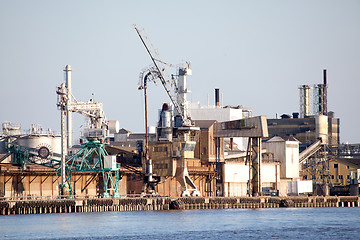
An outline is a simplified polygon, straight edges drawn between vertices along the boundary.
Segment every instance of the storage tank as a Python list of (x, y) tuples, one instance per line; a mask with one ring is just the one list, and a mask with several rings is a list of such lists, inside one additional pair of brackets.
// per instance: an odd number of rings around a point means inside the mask
[(323, 115), (319, 115), (315, 117), (316, 134), (316, 138), (321, 138), (323, 144), (327, 144), (328, 142), (328, 116)]
[(114, 134), (119, 132), (120, 128), (119, 122), (116, 120), (108, 120), (108, 129), (110, 133), (110, 134)]
[[(61, 153), (61, 136), (43, 135), (26, 135), (16, 139), (16, 144), (17, 144), (24, 147), (38, 150), (39, 151), (41, 147), (45, 152), (48, 150), (49, 154), (56, 154), (60, 155)], [(67, 152), (66, 145), (65, 147), (65, 152)], [(55, 156), (52, 157), (56, 158)], [(46, 157), (46, 152), (45, 154)]]

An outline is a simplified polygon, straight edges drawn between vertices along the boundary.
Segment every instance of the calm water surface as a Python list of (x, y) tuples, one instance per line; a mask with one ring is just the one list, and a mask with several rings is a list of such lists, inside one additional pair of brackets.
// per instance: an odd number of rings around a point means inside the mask
[(0, 239), (360, 239), (360, 208), (278, 208), (276, 209), (240, 209), (206, 210), (162, 211), (116, 212), (86, 213), (51, 214), (0, 216)]

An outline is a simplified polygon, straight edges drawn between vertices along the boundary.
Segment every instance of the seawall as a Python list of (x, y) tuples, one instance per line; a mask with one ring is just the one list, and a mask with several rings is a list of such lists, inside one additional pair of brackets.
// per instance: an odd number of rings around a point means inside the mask
[(211, 198), (203, 197), (177, 198), (160, 197), (144, 198), (129, 198), (107, 199), (100, 198), (86, 199), (65, 199), (43, 200), (0, 200), (0, 215), (25, 214), (65, 213), (82, 212), (124, 211), (150, 211), (180, 209), (216, 209), (239, 208), (268, 208), (291, 207), (360, 207), (360, 197), (339, 196), (337, 197), (215, 197)]

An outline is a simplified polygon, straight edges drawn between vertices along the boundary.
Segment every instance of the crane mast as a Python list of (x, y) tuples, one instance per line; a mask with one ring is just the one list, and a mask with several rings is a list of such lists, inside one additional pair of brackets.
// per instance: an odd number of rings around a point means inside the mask
[[(92, 99), (87, 102), (78, 102), (68, 89), (70, 88), (63, 83), (57, 88), (58, 100), (57, 105), (61, 111), (61, 166), (56, 171), (58, 178), (60, 175), (59, 195), (63, 197), (68, 191), (71, 197), (74, 193), (72, 172), (100, 172), (104, 183), (102, 191), (103, 197), (119, 197), (119, 187), (120, 175), (119, 170), (120, 166), (116, 162), (116, 156), (110, 156), (105, 149), (105, 145), (109, 144), (105, 139), (111, 134), (119, 131), (119, 123), (115, 120), (107, 120), (103, 110), (103, 104), (96, 102)], [(65, 127), (65, 116), (66, 112), (76, 112), (89, 118), (89, 122), (88, 126), (84, 128), (82, 137), (86, 138), (86, 142), (80, 142), (82, 148), (72, 155), (66, 158), (65, 147), (66, 140)], [(70, 101), (71, 96), (75, 101)]]

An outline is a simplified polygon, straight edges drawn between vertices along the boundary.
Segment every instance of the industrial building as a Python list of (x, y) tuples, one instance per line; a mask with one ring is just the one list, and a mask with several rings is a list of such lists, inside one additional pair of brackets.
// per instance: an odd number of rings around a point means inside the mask
[[(312, 86), (306, 85), (299, 86), (300, 94), (300, 114), (295, 111), (292, 115), (284, 114), (274, 119), (267, 119), (268, 125), (269, 137), (295, 138), (299, 141), (300, 151), (299, 159), (300, 165), (300, 178), (304, 180), (311, 180), (314, 184), (314, 195), (342, 194), (349, 195), (351, 191), (335, 191), (335, 189), (350, 189), (350, 183), (357, 182), (359, 176), (355, 173), (359, 167), (360, 160), (356, 153), (357, 145), (350, 147), (346, 144), (341, 144), (340, 139), (340, 119), (335, 117), (335, 112), (328, 111), (327, 100), (327, 73), (325, 68), (323, 74), (323, 83)], [(354, 192), (357, 195), (358, 190)], [(355, 188), (358, 188), (358, 184)]]
[[(6, 121), (2, 126), (0, 145), (0, 196), (12, 197), (29, 195), (46, 196), (92, 195), (107, 198), (133, 194), (138, 195), (150, 194), (171, 197), (213, 197), (218, 196), (231, 197), (268, 195), (273, 196), (280, 196), (308, 194), (329, 195), (332, 189), (349, 186), (352, 194), (358, 194), (359, 168), (357, 157), (360, 152), (357, 145), (348, 149), (340, 143), (340, 119), (335, 117), (334, 112), (328, 111), (327, 100), (327, 78), (325, 69), (323, 83), (312, 86), (306, 85), (300, 86), (300, 111), (291, 115), (284, 114), (274, 119), (268, 119), (264, 116), (253, 116), (251, 109), (240, 106), (221, 106), (219, 89), (215, 89), (215, 104), (204, 106), (187, 100), (189, 91), (187, 84), (187, 76), (193, 75), (190, 63), (178, 67), (176, 74), (169, 78), (164, 75), (167, 64), (156, 58), (148, 47), (140, 31), (135, 28), (152, 61), (153, 65), (142, 70), (140, 74), (139, 89), (144, 91), (145, 108), (145, 133), (133, 133), (125, 128), (120, 129), (117, 120), (107, 120), (102, 104), (93, 100), (86, 102), (77, 101), (72, 94), (71, 85), (71, 65), (65, 67), (65, 82), (58, 87), (56, 93), (58, 97), (57, 107), (60, 111), (61, 127), (61, 135), (35, 125), (27, 132), (22, 131), (20, 126)], [(160, 112), (159, 120), (156, 127), (149, 127), (147, 120), (147, 84), (157, 81), (161, 83), (169, 98), (171, 103), (164, 103)], [(89, 120), (82, 130), (80, 145), (73, 145), (72, 113), (81, 114)]]

